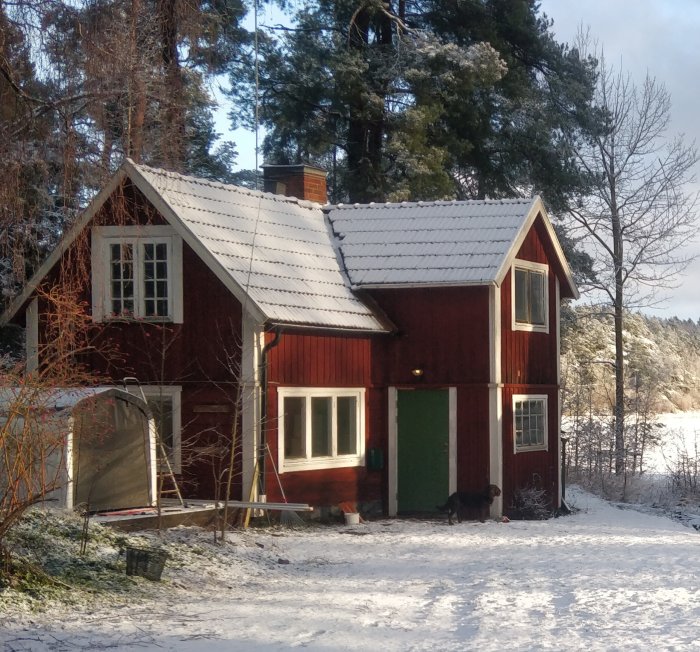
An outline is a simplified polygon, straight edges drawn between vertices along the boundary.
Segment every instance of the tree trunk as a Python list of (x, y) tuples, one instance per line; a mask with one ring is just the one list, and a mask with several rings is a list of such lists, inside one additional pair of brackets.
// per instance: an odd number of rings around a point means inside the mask
[(183, 97), (184, 87), (178, 52), (177, 0), (158, 0), (158, 14), (160, 22), (161, 36), (161, 53), (165, 76), (164, 101), (165, 105), (163, 139), (161, 145), (162, 156), (164, 165), (170, 169), (182, 172), (185, 155), (185, 128), (184, 101)]
[(141, 15), (142, 5), (141, 0), (132, 0), (131, 7), (130, 43), (131, 67), (129, 118), (127, 147), (128, 154), (135, 162), (140, 163), (142, 159), (143, 149), (143, 132), (145, 123), (146, 105), (146, 90), (143, 76), (144, 72), (141, 63), (140, 43), (138, 26)]
[[(384, 176), (381, 167), (386, 125), (384, 108), (377, 114), (377, 109), (372, 107), (358, 94), (356, 104), (350, 107), (347, 144), (348, 188), (350, 202), (364, 203), (384, 200), (385, 190), (383, 180)], [(349, 45), (351, 49), (367, 51), (371, 47), (388, 48), (392, 43), (392, 29), (391, 18), (383, 13), (374, 13), (366, 8), (357, 13), (350, 28)], [(371, 86), (367, 91), (384, 99), (388, 92), (380, 71), (373, 80), (371, 67), (367, 82)], [(370, 46), (370, 28), (373, 18), (376, 23), (376, 43)]]
[(616, 200), (616, 190), (614, 162), (614, 153), (611, 157), (610, 183), (611, 195), (611, 215), (613, 238), (613, 254), (615, 270), (614, 314), (615, 349), (615, 397), (614, 418), (615, 473), (619, 475), (623, 473), (625, 468), (625, 446), (624, 437), (625, 415), (624, 392), (624, 358), (623, 337), (624, 315), (624, 280), (623, 257), (623, 242), (620, 216)]

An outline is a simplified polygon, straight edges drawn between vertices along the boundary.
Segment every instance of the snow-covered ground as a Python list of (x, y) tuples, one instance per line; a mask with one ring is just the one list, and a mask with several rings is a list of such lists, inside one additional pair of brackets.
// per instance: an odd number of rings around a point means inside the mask
[(700, 453), (700, 412), (696, 411), (668, 413), (659, 415), (658, 420), (665, 426), (662, 445), (648, 452), (645, 465), (649, 472), (664, 473), (675, 466), (679, 454), (684, 454), (696, 459)]
[(450, 528), (444, 521), (383, 520), (357, 526), (313, 527), (298, 531), (274, 529), (234, 532), (229, 543), (214, 546), (211, 533), (191, 528), (175, 528), (164, 535), (172, 555), (160, 584), (140, 580), (147, 597), (130, 602), (120, 598), (97, 598), (88, 606), (51, 608), (47, 613), (8, 612), (0, 623), (0, 646), (8, 650), (124, 650), (210, 652), (238, 650), (278, 650), (299, 647), (329, 650), (700, 650), (700, 533), (668, 519), (611, 505), (571, 487), (568, 496), (580, 511), (572, 516), (541, 522), (480, 523), (466, 522)]

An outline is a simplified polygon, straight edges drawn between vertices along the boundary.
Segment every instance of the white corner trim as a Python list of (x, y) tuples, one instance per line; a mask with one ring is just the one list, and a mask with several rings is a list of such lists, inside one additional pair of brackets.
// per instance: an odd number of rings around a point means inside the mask
[(448, 445), (449, 456), (448, 461), (448, 494), (450, 495), (457, 490), (457, 449), (458, 445), (457, 438), (457, 387), (449, 387), (448, 392), (449, 418)]
[[(491, 385), (489, 391), (489, 482), (503, 489), (503, 427), (502, 407), (503, 399), (502, 390), (500, 386)], [(492, 504), (490, 512), (492, 518), (499, 518), (502, 514), (502, 497), (497, 497)]]
[(398, 392), (396, 387), (388, 387), (388, 458), (388, 516), (396, 516), (398, 508), (398, 480), (397, 467), (398, 457), (397, 453), (398, 417), (397, 409), (398, 405)]
[(258, 500), (258, 485), (254, 486), (255, 476), (255, 469), (258, 458), (257, 452), (261, 444), (261, 393), (265, 389), (261, 387), (260, 370), (260, 363), (262, 351), (264, 344), (264, 332), (262, 326), (251, 316), (244, 312), (242, 324), (241, 379), (242, 385), (241, 389), (242, 459), (242, 483), (243, 499)]
[[(489, 290), (490, 378), (489, 397), (489, 482), (503, 488), (502, 399), (501, 376), (502, 350), (502, 335), (501, 320), (502, 316), (501, 287), (491, 286)], [(490, 512), (493, 519), (502, 516), (502, 497), (497, 497), (492, 504)]]

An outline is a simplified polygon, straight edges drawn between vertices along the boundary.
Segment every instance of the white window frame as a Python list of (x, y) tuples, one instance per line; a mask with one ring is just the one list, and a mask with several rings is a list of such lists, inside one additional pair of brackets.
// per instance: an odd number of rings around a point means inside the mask
[[(545, 264), (521, 260), (517, 259), (513, 264), (511, 271), (511, 322), (513, 331), (521, 331), (549, 333), (549, 266)], [(543, 290), (544, 294), (544, 324), (536, 324), (516, 321), (516, 270), (540, 273), (544, 276)]]
[[(133, 320), (153, 322), (176, 323), (183, 323), (182, 278), (182, 238), (169, 226), (153, 225), (120, 226), (94, 227), (92, 231), (92, 312), (94, 321), (129, 321)], [(141, 258), (142, 244), (166, 243), (168, 250), (168, 316), (145, 316), (143, 289), (143, 262)], [(134, 253), (134, 316), (112, 315), (110, 253), (111, 244), (132, 244)]]
[[(513, 437), (513, 449), (515, 454), (535, 451), (548, 451), (548, 395), (536, 394), (515, 394), (512, 398), (512, 415)], [(535, 445), (517, 445), (516, 422), (516, 403), (524, 401), (541, 401), (543, 404), (543, 443)]]
[[(280, 473), (295, 471), (364, 466), (365, 462), (365, 388), (278, 388), (278, 468)], [(305, 398), (306, 422), (306, 458), (300, 459), (285, 459), (284, 406), (284, 400), (291, 397)], [(311, 399), (316, 397), (329, 397), (333, 399), (332, 425), (332, 452), (331, 456), (311, 457)], [(357, 428), (357, 453), (349, 455), (337, 455), (337, 420), (336, 399), (341, 397), (356, 397), (357, 412), (356, 416)]]
[[(166, 397), (172, 400), (172, 440), (173, 444), (169, 456), (171, 466), (174, 473), (181, 473), (182, 469), (182, 418), (181, 413), (182, 401), (181, 397), (182, 393), (182, 387), (175, 385), (142, 385), (141, 387), (146, 399), (157, 399)], [(158, 449), (156, 453), (157, 458), (161, 457)], [(156, 429), (159, 423), (155, 423)], [(157, 419), (156, 414), (153, 419)]]

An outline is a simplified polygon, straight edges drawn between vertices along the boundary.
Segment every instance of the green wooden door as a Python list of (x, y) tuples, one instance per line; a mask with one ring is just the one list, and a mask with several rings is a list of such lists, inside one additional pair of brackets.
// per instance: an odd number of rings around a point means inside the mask
[(398, 390), (397, 409), (398, 426), (397, 431), (397, 507), (399, 512), (421, 512), (434, 511), (436, 506), (444, 503), (448, 495), (449, 477), (449, 390)]

